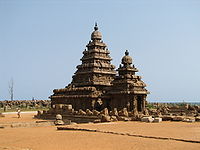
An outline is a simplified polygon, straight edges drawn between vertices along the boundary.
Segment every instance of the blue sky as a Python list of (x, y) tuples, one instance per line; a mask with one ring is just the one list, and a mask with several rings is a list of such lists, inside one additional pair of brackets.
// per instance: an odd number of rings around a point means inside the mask
[(71, 82), (72, 76), (76, 70), (76, 66), (81, 63), (82, 52), (89, 40), (95, 21), (98, 21), (99, 30), (102, 32), (103, 40), (107, 45), (113, 59), (112, 64), (118, 67), (127, 48), (134, 60), (134, 64), (139, 70), (138, 75), (142, 76), (144, 81), (148, 85), (147, 89), (152, 93), (148, 96), (148, 101), (196, 101), (200, 101), (199, 87), (200, 79), (200, 1), (196, 0), (112, 0), (103, 0), (99, 1), (91, 0), (31, 0), (0, 0), (0, 100), (9, 99), (8, 86), (12, 77), (14, 81), (14, 99), (42, 99), (46, 99), (52, 94), (52, 90), (56, 88), (62, 88)]

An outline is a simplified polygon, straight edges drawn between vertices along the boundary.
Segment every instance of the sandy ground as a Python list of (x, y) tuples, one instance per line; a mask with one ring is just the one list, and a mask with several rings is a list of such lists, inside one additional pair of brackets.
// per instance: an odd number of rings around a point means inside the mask
[[(117, 135), (102, 133), (95, 132), (77, 131), (57, 131), (55, 126), (50, 127), (40, 127), (18, 128), (10, 128), (0, 129), (0, 150), (103, 150), (101, 149), (108, 150), (160, 150), (200, 150), (200, 144), (196, 143), (191, 143), (169, 140), (150, 139), (146, 138), (134, 137), (122, 135)], [(123, 133), (146, 135), (164, 137), (169, 137), (185, 139), (196, 140), (200, 140), (200, 123), (194, 123), (172, 122), (153, 123), (131, 122), (117, 122), (113, 123), (93, 124), (80, 124), (70, 125), (70, 127), (76, 127), (90, 129), (97, 129), (105, 131), (111, 131)], [(4, 123), (19, 122), (35, 122), (36, 120), (32, 118), (35, 113), (22, 113), (22, 118), (17, 118), (15, 114), (6, 114), (6, 118), (0, 118), (0, 124)]]
[(37, 114), (37, 111), (32, 111), (30, 112), (21, 112), (21, 118), (18, 118), (17, 113), (18, 112), (13, 112), (3, 113), (4, 116), (5, 114), (5, 118), (3, 117), (4, 118), (0, 118), (0, 124), (5, 123), (21, 122), (33, 122), (37, 120), (33, 119), (33, 116)]

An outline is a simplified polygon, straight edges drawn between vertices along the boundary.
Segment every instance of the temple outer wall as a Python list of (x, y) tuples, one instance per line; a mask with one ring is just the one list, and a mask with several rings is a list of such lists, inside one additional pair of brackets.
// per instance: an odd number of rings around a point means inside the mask
[(104, 107), (106, 107), (111, 110), (114, 110), (112, 109), (117, 108), (118, 110), (122, 110), (123, 108), (127, 108), (128, 111), (131, 111), (144, 112), (146, 105), (146, 95), (140, 95), (124, 94), (114, 94), (116, 95), (112, 95), (103, 100), (104, 102)]

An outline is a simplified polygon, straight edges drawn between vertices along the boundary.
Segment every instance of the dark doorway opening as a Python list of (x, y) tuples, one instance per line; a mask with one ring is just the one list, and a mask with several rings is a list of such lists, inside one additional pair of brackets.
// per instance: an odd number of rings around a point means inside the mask
[(142, 110), (142, 96), (137, 96), (137, 109), (140, 113)]
[(107, 108), (110, 112), (111, 110), (111, 105), (110, 107), (111, 99), (107, 99), (105, 102), (105, 108)]

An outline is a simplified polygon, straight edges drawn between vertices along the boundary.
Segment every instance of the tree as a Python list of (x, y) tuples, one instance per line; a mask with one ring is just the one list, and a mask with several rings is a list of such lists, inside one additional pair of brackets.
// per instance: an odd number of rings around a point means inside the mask
[(12, 101), (14, 97), (14, 83), (13, 79), (11, 79), (9, 85), (9, 90), (8, 88), (9, 92), (10, 98)]

